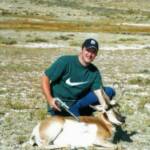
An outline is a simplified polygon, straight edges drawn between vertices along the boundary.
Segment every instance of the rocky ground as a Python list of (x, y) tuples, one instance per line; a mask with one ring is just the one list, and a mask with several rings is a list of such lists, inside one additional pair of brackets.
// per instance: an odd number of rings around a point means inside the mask
[(96, 38), (100, 43), (100, 51), (94, 63), (98, 66), (102, 74), (105, 85), (115, 86), (117, 93), (115, 98), (121, 106), (120, 110), (126, 117), (126, 123), (118, 131), (114, 138), (114, 143), (121, 145), (121, 149), (130, 150), (150, 150), (150, 140), (150, 71), (150, 17), (149, 12), (150, 4), (148, 0), (136, 1), (131, 2), (127, 0), (121, 1), (112, 0), (100, 1), (95, 0), (91, 2), (87, 0), (84, 0), (82, 4), (80, 0), (72, 1), (59, 0), (61, 1), (45, 0), (41, 1), (37, 0), (1, 0), (0, 11), (0, 68), (1, 72), (0, 77), (0, 149), (5, 150), (14, 150), (39, 149), (25, 144), (29, 138), (33, 128), (38, 121), (46, 117), (46, 103), (40, 87), (40, 78), (43, 71), (48, 66), (59, 56), (69, 54), (78, 54), (83, 40), (89, 37)]

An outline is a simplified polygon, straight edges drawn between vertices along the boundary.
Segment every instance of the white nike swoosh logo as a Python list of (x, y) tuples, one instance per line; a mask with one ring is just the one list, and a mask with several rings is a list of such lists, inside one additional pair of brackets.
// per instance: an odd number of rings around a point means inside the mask
[(73, 82), (69, 81), (72, 79), (68, 78), (65, 82), (67, 85), (74, 86), (82, 85), (88, 83), (88, 81), (80, 82)]

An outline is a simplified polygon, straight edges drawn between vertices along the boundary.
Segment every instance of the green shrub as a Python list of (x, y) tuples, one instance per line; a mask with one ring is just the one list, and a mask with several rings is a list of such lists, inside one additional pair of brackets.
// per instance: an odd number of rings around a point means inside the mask
[(16, 140), (18, 144), (22, 144), (28, 140), (28, 137), (23, 135), (19, 135), (16, 139)]
[(8, 10), (6, 10), (2, 9), (1, 14), (3, 16), (7, 16), (11, 15), (11, 12)]
[(62, 36), (56, 37), (54, 38), (57, 40), (64, 40), (65, 41), (70, 39), (70, 37), (61, 35)]
[(150, 97), (146, 96), (141, 98), (139, 103), (138, 104), (138, 109), (143, 109), (146, 103), (149, 103), (149, 98)]
[(45, 119), (47, 115), (47, 113), (46, 109), (35, 109), (34, 111), (30, 113), (30, 120), (35, 120), (33, 119), (41, 120)]
[(142, 70), (141, 69), (140, 73), (150, 74), (150, 70), (146, 69)]
[(139, 41), (135, 38), (120, 38), (119, 41), (124, 41), (122, 42), (131, 41)]
[(135, 13), (135, 10), (134, 9), (131, 9), (127, 10), (127, 13), (130, 14), (130, 15)]
[(139, 77), (131, 79), (127, 82), (131, 84), (145, 85), (149, 85), (150, 83), (150, 79), (146, 78)]
[(34, 42), (32, 43), (36, 42), (40, 42), (38, 43), (43, 42), (48, 42), (48, 40), (46, 39), (41, 38), (37, 37), (34, 39), (30, 39), (25, 42)]
[(0, 37), (0, 42), (1, 44), (12, 45), (17, 43), (17, 41), (11, 38), (8, 38)]
[(19, 101), (15, 101), (7, 100), (6, 105), (5, 103), (5, 107), (6, 107), (17, 110), (28, 109), (30, 109), (30, 106), (28, 104), (24, 104), (24, 103)]

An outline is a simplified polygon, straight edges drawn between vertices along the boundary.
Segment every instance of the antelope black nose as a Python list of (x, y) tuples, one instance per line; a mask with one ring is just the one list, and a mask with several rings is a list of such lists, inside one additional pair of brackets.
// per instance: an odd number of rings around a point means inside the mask
[(120, 122), (125, 123), (126, 117), (125, 116), (117, 115), (117, 118)]

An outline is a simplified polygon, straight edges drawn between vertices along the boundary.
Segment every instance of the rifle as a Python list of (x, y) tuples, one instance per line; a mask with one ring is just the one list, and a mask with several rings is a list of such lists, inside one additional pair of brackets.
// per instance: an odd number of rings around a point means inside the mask
[(79, 122), (80, 121), (79, 117), (78, 117), (73, 113), (69, 110), (69, 106), (59, 98), (57, 98), (59, 97), (55, 98), (55, 100), (58, 105), (58, 106), (62, 108), (66, 111)]

